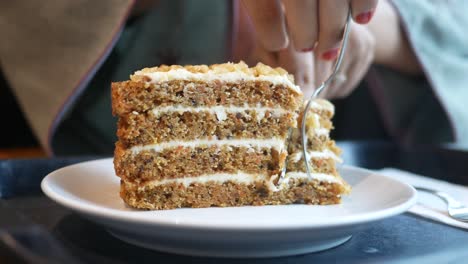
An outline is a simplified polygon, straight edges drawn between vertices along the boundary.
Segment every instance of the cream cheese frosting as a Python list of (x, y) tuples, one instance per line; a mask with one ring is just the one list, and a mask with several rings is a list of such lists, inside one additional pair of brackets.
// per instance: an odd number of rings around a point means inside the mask
[(133, 74), (136, 75), (140, 75), (148, 77), (149, 79), (148, 83), (161, 83), (176, 80), (205, 81), (203, 82), (221, 81), (231, 83), (235, 83), (241, 81), (266, 81), (271, 83), (274, 85), (282, 85), (287, 87), (297, 93), (301, 93), (300, 87), (294, 84), (289, 78), (287, 74), (277, 75), (259, 75), (257, 76), (241, 71), (216, 72), (212, 70), (209, 70), (205, 72), (192, 72), (184, 68), (178, 68), (163, 72), (159, 71), (147, 72), (149, 71), (138, 71)]
[[(326, 159), (331, 158), (336, 161), (340, 163), (344, 161), (332, 151), (328, 149), (325, 149), (321, 151), (311, 151), (307, 152), (309, 158), (316, 159)], [(299, 162), (303, 155), (302, 151), (298, 151), (289, 155), (291, 161), (295, 162)]]
[(281, 108), (263, 107), (259, 106), (223, 106), (201, 107), (195, 107), (173, 106), (168, 106), (164, 107), (160, 107), (152, 109), (152, 113), (156, 116), (166, 113), (175, 112), (181, 113), (188, 112), (209, 112), (215, 114), (219, 122), (227, 119), (227, 113), (240, 113), (248, 111), (256, 112), (257, 121), (259, 121), (265, 117), (266, 112), (270, 113), (275, 117), (279, 117), (290, 112)]
[[(144, 189), (145, 187), (149, 187), (170, 184), (174, 183), (181, 184), (185, 187), (187, 187), (194, 183), (205, 184), (209, 182), (213, 182), (217, 184), (221, 184), (226, 182), (230, 182), (247, 185), (256, 182), (265, 182), (270, 191), (277, 192), (287, 187), (290, 179), (307, 179), (308, 177), (306, 173), (300, 172), (288, 172), (283, 179), (281, 179), (277, 186), (272, 182), (277, 178), (259, 174), (253, 174), (241, 172), (235, 173), (221, 173), (201, 175), (196, 177), (192, 177), (169, 179), (155, 180), (149, 181), (142, 185), (139, 185), (138, 189)], [(331, 175), (320, 173), (311, 173), (311, 179), (325, 182), (343, 184), (340, 180)], [(126, 184), (132, 185), (132, 183), (128, 183)]]
[(164, 149), (180, 147), (186, 147), (191, 148), (208, 146), (206, 147), (215, 146), (232, 146), (252, 148), (271, 148), (275, 149), (281, 153), (285, 148), (285, 139), (277, 138), (270, 139), (219, 139), (215, 140), (211, 139), (200, 139), (189, 141), (177, 141), (177, 140), (141, 146), (134, 146), (129, 149), (135, 154), (145, 150), (151, 150), (156, 152), (160, 152), (164, 150)]

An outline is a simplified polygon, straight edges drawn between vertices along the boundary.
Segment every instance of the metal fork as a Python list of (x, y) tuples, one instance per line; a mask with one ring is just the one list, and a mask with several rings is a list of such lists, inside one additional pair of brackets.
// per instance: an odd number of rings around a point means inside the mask
[[(301, 129), (302, 137), (303, 155), (307, 173), (309, 179), (312, 179), (308, 162), (309, 158), (308, 154), (306, 150), (307, 142), (305, 122), (309, 110), (313, 99), (318, 97), (318, 96), (334, 79), (337, 74), (341, 64), (347, 45), (350, 28), (351, 14), (349, 10), (347, 18), (343, 35), (342, 46), (338, 57), (333, 70), (332, 74), (315, 90), (313, 94), (310, 98), (303, 112), (302, 125)], [(285, 176), (287, 168), (287, 159), (285, 164), (280, 174), (277, 184), (278, 185), (281, 183)], [(291, 140), (292, 129), (289, 129), (288, 134), (288, 146)]]
[(448, 194), (444, 192), (423, 187), (415, 186), (413, 186), (416, 190), (425, 192), (430, 193), (438, 197), (444, 201), (447, 205), (448, 214), (453, 218), (460, 221), (464, 222), (468, 222), (468, 207), (466, 206), (462, 203), (452, 197)]
[(351, 11), (349, 11), (348, 14), (344, 31), (343, 35), (342, 46), (339, 55), (335, 64), (333, 70), (332, 74), (317, 88), (309, 99), (307, 104), (303, 112), (301, 131), (302, 147), (303, 156), (307, 174), (309, 179), (312, 179), (309, 163), (309, 155), (307, 151), (307, 146), (306, 123), (306, 119), (313, 99), (317, 98), (322, 91), (328, 87), (338, 73), (340, 66), (344, 56), (348, 41), (348, 36), (350, 31)]

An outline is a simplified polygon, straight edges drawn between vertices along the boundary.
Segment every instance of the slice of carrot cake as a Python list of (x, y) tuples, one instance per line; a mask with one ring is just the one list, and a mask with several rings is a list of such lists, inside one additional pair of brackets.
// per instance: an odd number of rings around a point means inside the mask
[(301, 131), (303, 112), (299, 117), (299, 127), (292, 130), (291, 141), (288, 149), (287, 168), (285, 178), (280, 180), (281, 184), (297, 186), (304, 185), (308, 185), (309, 189), (302, 194), (307, 203), (318, 204), (334, 204), (340, 202), (342, 194), (346, 194), (350, 192), (350, 187), (340, 176), (337, 170), (336, 163), (341, 163), (342, 159), (340, 157), (341, 151), (336, 145), (334, 140), (330, 138), (330, 131), (334, 128), (331, 120), (334, 115), (334, 107), (329, 101), (321, 99), (315, 99), (312, 103), (305, 121), (307, 138), (306, 153), (307, 158), (311, 175), (307, 176), (304, 160)]
[(302, 93), (291, 77), (281, 68), (274, 69), (262, 64), (250, 68), (242, 62), (237, 64), (230, 63), (208, 66), (204, 65), (190, 66), (164, 66), (143, 69), (134, 73), (128, 81), (112, 83), (112, 110), (119, 118), (114, 163), (116, 173), (121, 179), (120, 197), (130, 206), (145, 209), (169, 209), (183, 207), (229, 206), (304, 203), (334, 203), (339, 201), (340, 189), (334, 188), (322, 189), (330, 182), (321, 180), (318, 186), (316, 181), (298, 180), (295, 173), (292, 180), (279, 179), (286, 162), (289, 130), (297, 127), (298, 114), (303, 104)]

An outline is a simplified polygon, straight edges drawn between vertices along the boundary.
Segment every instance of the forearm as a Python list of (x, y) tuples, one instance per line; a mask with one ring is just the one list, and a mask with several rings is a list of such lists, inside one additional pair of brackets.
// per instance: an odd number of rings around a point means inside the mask
[(415, 55), (401, 26), (397, 12), (393, 6), (386, 0), (380, 0), (379, 4), (376, 10), (374, 17), (368, 26), (376, 40), (375, 58), (374, 63), (389, 67), (401, 72), (411, 74), (421, 74), (421, 67)]

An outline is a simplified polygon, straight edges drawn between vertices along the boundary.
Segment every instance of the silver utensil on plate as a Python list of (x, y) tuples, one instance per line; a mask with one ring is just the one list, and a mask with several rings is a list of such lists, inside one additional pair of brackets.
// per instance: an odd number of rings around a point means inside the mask
[[(349, 11), (346, 22), (342, 40), (342, 45), (337, 59), (334, 66), (332, 74), (315, 90), (313, 94), (310, 98), (303, 112), (301, 132), (302, 136), (303, 155), (307, 174), (309, 179), (312, 179), (310, 168), (309, 163), (308, 165), (309, 156), (306, 150), (307, 142), (306, 130), (305, 121), (313, 99), (317, 98), (320, 93), (327, 87), (328, 87), (337, 75), (347, 46), (348, 41), (348, 37), (351, 25), (351, 11)], [(285, 176), (287, 167), (287, 160), (281, 172), (278, 183), (279, 185)], [(288, 143), (290, 142), (292, 133), (291, 128), (288, 133)]]
[(348, 41), (348, 36), (350, 31), (351, 23), (351, 11), (349, 11), (347, 18), (345, 27), (343, 35), (342, 46), (331, 75), (317, 88), (309, 99), (307, 104), (303, 112), (302, 124), (301, 129), (302, 149), (306, 171), (309, 179), (312, 179), (309, 162), (309, 154), (307, 151), (307, 144), (306, 125), (305, 121), (313, 99), (317, 98), (320, 93), (330, 85), (330, 84), (338, 74), (339, 69), (344, 56)]
[(413, 186), (416, 190), (425, 192), (430, 193), (438, 197), (444, 201), (445, 201), (447, 205), (447, 209), (450, 216), (455, 219), (464, 222), (468, 222), (468, 207), (466, 206), (462, 203), (452, 197), (448, 194), (444, 192), (427, 188), (423, 187), (415, 186)]

